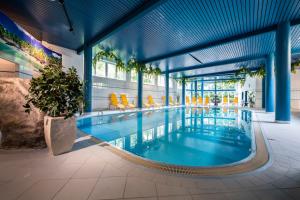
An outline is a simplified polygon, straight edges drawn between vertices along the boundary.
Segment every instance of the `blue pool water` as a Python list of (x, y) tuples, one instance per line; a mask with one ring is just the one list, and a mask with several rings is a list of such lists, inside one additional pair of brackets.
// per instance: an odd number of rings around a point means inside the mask
[(247, 158), (254, 151), (253, 144), (254, 140), (251, 128), (251, 111), (223, 108), (173, 108), (141, 112), (127, 113), (84, 118), (77, 120), (77, 125), (80, 130), (97, 138), (105, 141), (117, 147), (146, 159), (162, 163), (183, 166), (197, 166), (202, 167), (226, 165), (238, 162)]

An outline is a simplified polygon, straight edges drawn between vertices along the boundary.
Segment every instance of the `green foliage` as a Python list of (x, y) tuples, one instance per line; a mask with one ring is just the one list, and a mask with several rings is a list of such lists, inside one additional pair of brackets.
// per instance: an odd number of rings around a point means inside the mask
[(264, 63), (263, 65), (262, 63), (256, 71), (252, 71), (248, 68), (246, 66), (242, 66), (240, 69), (235, 72), (235, 76), (238, 77), (240, 77), (242, 75), (253, 77), (262, 78), (265, 76), (266, 72), (265, 73), (265, 68)]
[(39, 70), (41, 74), (37, 77), (31, 79), (29, 91), (29, 95), (26, 96), (26, 104), (24, 105), (25, 111), (29, 113), (31, 110), (31, 106), (33, 105), (48, 115), (54, 117), (64, 116), (66, 118), (72, 117), (75, 113), (79, 112), (81, 113), (83, 105), (83, 85), (78, 76), (75, 67), (70, 68), (64, 73), (62, 65), (49, 65)]
[(245, 66), (240, 67), (235, 73), (235, 78), (233, 79), (228, 80), (224, 81), (224, 83), (229, 85), (232, 84), (241, 84), (239, 85), (244, 86), (246, 77), (248, 76), (251, 77), (262, 78), (264, 77), (266, 73), (264, 64), (261, 64), (257, 70), (255, 71), (251, 71), (250, 69)]
[(109, 49), (105, 49), (102, 47), (100, 47), (99, 51), (96, 53), (93, 59), (93, 65), (95, 69), (97, 62), (99, 62), (101, 60), (107, 59), (111, 61), (116, 63), (116, 66), (118, 70), (129, 72), (132, 70), (134, 70), (138, 72), (142, 72), (146, 75), (152, 76), (153, 75), (155, 76), (161, 74), (161, 70), (157, 67), (152, 67), (152, 65), (147, 65), (143, 63), (139, 63), (134, 57), (132, 57), (128, 60), (127, 65), (119, 58), (113, 50)]
[(237, 84), (241, 84), (239, 85), (244, 86), (245, 82), (245, 78), (233, 78), (235, 79), (226, 80), (225, 79), (224, 84), (230, 85)]
[(185, 81), (185, 86), (189, 80), (189, 79), (185, 77), (181, 77), (180, 79), (175, 79), (176, 82), (182, 85), (183, 81)]

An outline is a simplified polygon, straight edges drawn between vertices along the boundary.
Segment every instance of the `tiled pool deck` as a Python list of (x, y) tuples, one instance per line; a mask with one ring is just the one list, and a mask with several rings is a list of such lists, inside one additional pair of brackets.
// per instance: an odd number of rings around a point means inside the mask
[(207, 177), (176, 175), (146, 168), (132, 163), (123, 159), (106, 149), (96, 144), (87, 136), (83, 136), (78, 139), (72, 152), (56, 157), (50, 156), (46, 149), (40, 150), (28, 150), (8, 151), (0, 150), (0, 199), (26, 199), (30, 200), (59, 199), (75, 200), (80, 199), (134, 199), (138, 200), (167, 199), (177, 200), (194, 199), (211, 199), (233, 200), (237, 199), (250, 200), (259, 200), (276, 199), (281, 200), (300, 199), (300, 113), (295, 113), (291, 124), (274, 124), (274, 114), (268, 114), (257, 110), (256, 115), (263, 132), (269, 143), (271, 161), (263, 168), (251, 173), (229, 176)]

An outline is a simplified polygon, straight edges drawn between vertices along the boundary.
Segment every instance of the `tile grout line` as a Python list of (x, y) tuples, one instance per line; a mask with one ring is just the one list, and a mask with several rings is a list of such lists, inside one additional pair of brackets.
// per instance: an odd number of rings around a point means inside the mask
[[(59, 193), (59, 192), (63, 190), (63, 187), (64, 189), (66, 185), (70, 182), (72, 178), (83, 166), (87, 161), (89, 159), (86, 159), (82, 165), (82, 166), (78, 168), (78, 169), (74, 171), (72, 175), (68, 178), (66, 183), (55, 193), (51, 199), (52, 200), (56, 199), (55, 198)], [(64, 163), (65, 163), (67, 159), (66, 159)]]
[(100, 179), (105, 167), (107, 164), (106, 162), (105, 164), (97, 178), (97, 180), (95, 184), (91, 190), (87, 198), (87, 200), (90, 198), (94, 190), (95, 190), (96, 186)]

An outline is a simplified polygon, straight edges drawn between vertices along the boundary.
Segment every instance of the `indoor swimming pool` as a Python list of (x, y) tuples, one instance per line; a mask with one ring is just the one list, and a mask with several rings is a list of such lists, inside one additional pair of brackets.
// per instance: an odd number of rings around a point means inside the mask
[(252, 126), (252, 115), (251, 111), (234, 108), (171, 108), (165, 109), (115, 114), (80, 118), (77, 122), (78, 128), (85, 133), (106, 142), (115, 147), (140, 157), (144, 159), (163, 164), (180, 166), (195, 167), (215, 167), (232, 165), (237, 164), (249, 159), (255, 153), (255, 141)]

